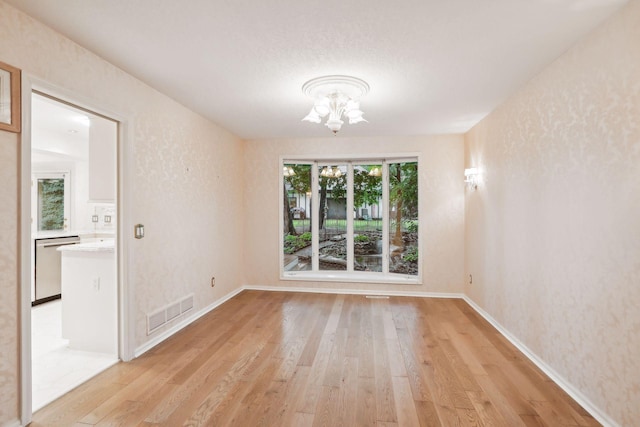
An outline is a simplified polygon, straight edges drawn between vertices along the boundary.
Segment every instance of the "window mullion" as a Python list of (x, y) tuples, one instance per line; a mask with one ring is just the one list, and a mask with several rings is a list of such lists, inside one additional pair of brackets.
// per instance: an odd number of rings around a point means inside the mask
[(350, 161), (347, 165), (347, 204), (346, 208), (347, 238), (347, 272), (354, 272), (354, 232), (353, 228), (354, 224), (354, 187), (353, 165)]
[(389, 219), (389, 172), (387, 160), (383, 160), (382, 165), (382, 220), (382, 272), (385, 274), (389, 273), (389, 226), (390, 228)]
[(312, 204), (311, 209), (312, 231), (312, 271), (316, 272), (319, 271), (319, 193), (318, 162), (314, 162), (312, 168)]

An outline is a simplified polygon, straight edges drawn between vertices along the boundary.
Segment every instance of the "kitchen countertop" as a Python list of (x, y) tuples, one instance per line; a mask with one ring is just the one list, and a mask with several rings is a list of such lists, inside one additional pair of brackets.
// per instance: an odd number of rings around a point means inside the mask
[(67, 245), (59, 247), (57, 250), (64, 253), (65, 252), (114, 252), (115, 250), (114, 239), (104, 239), (104, 240), (92, 242), (75, 244), (76, 245)]
[(32, 238), (35, 239), (58, 238), (62, 237), (81, 236), (79, 237), (88, 236), (105, 237), (109, 238), (114, 236), (114, 233), (105, 232), (97, 231), (76, 231), (56, 230), (51, 231), (40, 231), (32, 234)]
[(79, 236), (79, 234), (75, 232), (70, 231), (58, 230), (52, 231), (40, 231), (32, 235), (32, 239), (38, 239), (57, 238), (66, 237)]

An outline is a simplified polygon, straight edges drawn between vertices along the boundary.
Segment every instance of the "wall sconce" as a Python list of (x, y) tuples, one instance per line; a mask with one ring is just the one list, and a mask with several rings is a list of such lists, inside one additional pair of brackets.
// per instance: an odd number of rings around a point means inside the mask
[(464, 172), (465, 179), (464, 181), (467, 185), (467, 186), (473, 190), (477, 190), (479, 179), (480, 174), (478, 169), (476, 168), (466, 168)]

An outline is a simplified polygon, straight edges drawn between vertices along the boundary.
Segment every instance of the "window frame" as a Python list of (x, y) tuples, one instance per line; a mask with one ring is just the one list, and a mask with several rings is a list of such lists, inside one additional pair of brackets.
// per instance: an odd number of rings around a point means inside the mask
[[(422, 170), (421, 153), (398, 153), (360, 156), (315, 156), (283, 155), (279, 157), (279, 196), (278, 200), (279, 222), (278, 250), (279, 258), (279, 272), (280, 280), (327, 282), (402, 284), (422, 285), (423, 281), (423, 256), (424, 214), (424, 197), (420, 194)], [(318, 253), (319, 241), (319, 221), (316, 215), (312, 215), (311, 227), (312, 231), (312, 269), (305, 271), (284, 271), (284, 209), (283, 205), (284, 191), (284, 177), (283, 168), (285, 164), (312, 164), (311, 186), (312, 190), (311, 201), (312, 206), (319, 206), (318, 181), (319, 177), (318, 166), (333, 164), (347, 165), (347, 212), (353, 212), (354, 206), (353, 170), (355, 165), (381, 164), (383, 186), (381, 204), (383, 220), (382, 235), (382, 272), (354, 271), (353, 266), (354, 253), (353, 248), (354, 226), (353, 215), (347, 214), (347, 271), (320, 270)], [(413, 275), (389, 272), (389, 163), (400, 163), (403, 162), (416, 162), (418, 170), (418, 219), (419, 223), (418, 234), (418, 275)]]
[[(71, 170), (59, 170), (61, 171), (42, 172), (38, 171), (32, 173), (31, 184), (31, 198), (32, 202), (31, 213), (31, 224), (32, 234), (45, 233), (56, 233), (68, 231), (72, 229), (72, 217), (73, 213), (71, 208), (72, 200), (72, 196)], [(62, 179), (64, 184), (63, 219), (63, 228), (54, 230), (40, 230), (40, 220), (39, 216), (40, 200), (38, 193), (38, 181), (48, 179)]]

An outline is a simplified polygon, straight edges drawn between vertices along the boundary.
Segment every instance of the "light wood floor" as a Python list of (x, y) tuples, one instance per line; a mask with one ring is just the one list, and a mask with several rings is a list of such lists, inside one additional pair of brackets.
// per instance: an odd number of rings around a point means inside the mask
[(462, 300), (401, 297), (371, 299), (364, 296), (245, 291), (133, 362), (118, 364), (35, 414), (32, 426), (112, 425), (221, 426), (540, 426), (594, 426), (599, 424)]

